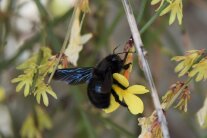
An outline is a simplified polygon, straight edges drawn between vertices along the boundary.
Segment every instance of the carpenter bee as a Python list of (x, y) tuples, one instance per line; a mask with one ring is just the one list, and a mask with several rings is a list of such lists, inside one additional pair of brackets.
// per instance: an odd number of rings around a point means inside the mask
[(123, 59), (118, 55), (123, 53), (113, 54), (109, 55), (97, 64), (97, 66), (93, 67), (84, 67), (61, 69), (57, 69), (55, 72), (53, 79), (64, 81), (71, 85), (75, 85), (84, 83), (88, 83), (87, 92), (89, 99), (94, 106), (101, 109), (108, 108), (110, 104), (110, 95), (112, 94), (117, 102), (121, 105), (126, 107), (127, 106), (124, 102), (120, 101), (118, 95), (114, 92), (112, 88), (112, 84), (116, 84), (121, 87), (122, 87), (120, 83), (112, 77), (113, 73), (120, 73), (122, 69), (128, 69), (131, 63), (127, 64), (124, 64), (126, 60), (127, 56), (129, 52), (122, 52), (126, 54), (125, 55), (124, 59)]

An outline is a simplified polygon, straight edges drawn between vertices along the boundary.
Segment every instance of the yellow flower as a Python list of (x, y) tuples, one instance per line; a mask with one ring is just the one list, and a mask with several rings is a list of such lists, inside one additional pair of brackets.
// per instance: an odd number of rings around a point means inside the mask
[(203, 50), (190, 50), (192, 51), (187, 51), (187, 54), (184, 56), (177, 56), (172, 58), (172, 60), (177, 61), (182, 61), (176, 66), (175, 71), (176, 72), (181, 72), (179, 73), (179, 77), (180, 77), (186, 74), (193, 65), (194, 63), (200, 56), (203, 52)]
[(53, 126), (52, 121), (50, 117), (47, 112), (43, 110), (40, 106), (35, 106), (36, 116), (37, 114), (37, 120), (36, 120), (38, 123), (38, 129), (41, 131), (45, 130), (43, 129), (48, 129), (48, 130), (52, 128)]
[(88, 42), (91, 37), (92, 39), (92, 34), (90, 33), (86, 33), (88, 34), (81, 35), (81, 26), (82, 28), (80, 21), (81, 10), (78, 8), (75, 14), (75, 17), (73, 22), (71, 31), (70, 40), (67, 48), (66, 49), (64, 54), (67, 56), (68, 60), (71, 63), (75, 66), (77, 66), (77, 62), (79, 58), (79, 54), (83, 48), (83, 45), (87, 42)]
[(169, 12), (171, 12), (169, 23), (171, 25), (175, 20), (176, 16), (177, 16), (179, 24), (181, 25), (182, 24), (183, 12), (182, 14), (183, 7), (182, 0), (172, 0), (168, 1), (169, 3), (168, 7), (167, 7), (160, 13), (160, 17), (161, 16)]
[[(134, 85), (129, 87), (129, 83), (127, 79), (122, 75), (117, 73), (114, 73), (113, 76), (114, 79), (124, 87), (127, 89), (120, 88), (118, 84), (113, 84), (112, 86), (112, 90), (117, 94), (120, 101), (124, 101), (126, 104), (130, 112), (135, 115), (143, 112), (144, 108), (144, 106), (142, 101), (138, 96), (137, 98), (136, 94), (143, 94), (149, 92), (144, 86), (140, 85)], [(118, 108), (120, 104), (116, 101), (113, 95), (111, 94), (110, 106), (106, 109), (103, 110), (107, 113), (108, 113), (112, 112)]]
[(199, 81), (203, 79), (206, 80), (207, 78), (207, 58), (203, 58), (205, 59), (202, 59), (199, 63), (194, 65), (192, 70), (189, 74), (189, 77), (192, 77), (196, 75), (197, 73), (196, 81)]
[(16, 89), (17, 93), (18, 92), (23, 89), (24, 89), (24, 96), (26, 97), (33, 94), (36, 98), (36, 99), (39, 104), (42, 96), (43, 102), (47, 107), (49, 103), (48, 97), (48, 93), (49, 94), (56, 99), (57, 99), (57, 97), (55, 93), (49, 85), (48, 87), (46, 83), (45, 82), (45, 78), (53, 69), (55, 64), (55, 60), (49, 60), (49, 59), (52, 55), (51, 56), (51, 51), (49, 48), (43, 47), (39, 50), (41, 51), (37, 54), (35, 54), (30, 58), (28, 59), (23, 63), (16, 68), (23, 71), (23, 74), (20, 75), (16, 78), (12, 79), (12, 83), (18, 83)]
[(36, 96), (36, 99), (39, 105), (42, 97), (43, 102), (45, 106), (48, 106), (49, 104), (48, 94), (52, 96), (53, 98), (57, 99), (57, 95), (56, 94), (52, 89), (51, 87), (46, 85), (42, 80), (38, 79), (37, 85), (36, 89), (34, 93), (34, 96)]
[(30, 87), (31, 89), (34, 74), (36, 71), (35, 67), (34, 69), (26, 69), (24, 70), (24, 74), (20, 75), (16, 78), (12, 79), (12, 83), (18, 83), (17, 88), (16, 86), (16, 91), (19, 92), (20, 90), (24, 88), (24, 96), (27, 97), (30, 93)]
[(21, 128), (20, 133), (21, 137), (26, 138), (42, 138), (42, 132), (47, 129), (48, 130), (52, 129), (53, 125), (50, 117), (47, 112), (46, 112), (39, 106), (35, 106), (35, 113), (31, 114), (31, 113), (29, 114), (23, 123), (22, 127)]
[(25, 121), (24, 121), (21, 129), (20, 132), (21, 137), (37, 138), (41, 137), (41, 135), (40, 131), (36, 128), (35, 123), (35, 122), (34, 118), (32, 114), (29, 114)]

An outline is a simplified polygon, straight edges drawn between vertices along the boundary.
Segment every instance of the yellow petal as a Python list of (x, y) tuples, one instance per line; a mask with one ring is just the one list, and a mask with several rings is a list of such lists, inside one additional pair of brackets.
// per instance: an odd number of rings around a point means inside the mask
[(182, 10), (181, 12), (177, 12), (177, 16), (179, 24), (181, 25), (182, 23), (182, 17), (183, 19)]
[(170, 16), (169, 24), (171, 25), (175, 20), (176, 16), (176, 9), (172, 9)]
[(112, 88), (119, 97), (120, 100), (122, 100), (122, 96), (124, 95), (125, 91), (120, 88), (120, 87), (116, 85), (112, 85)]
[(194, 68), (189, 74), (189, 75), (187, 76), (192, 77), (198, 73), (200, 71), (196, 68)]
[(179, 74), (178, 76), (180, 77), (186, 74), (190, 68), (190, 66), (188, 65), (186, 65)]
[(56, 94), (52, 89), (49, 85), (49, 88), (47, 85), (46, 88), (47, 86), (46, 92), (52, 96), (53, 98), (57, 99), (57, 95)]
[(17, 77), (19, 78), (15, 78), (10, 81), (13, 83), (15, 83), (21, 81), (21, 78)]
[(126, 95), (125, 93), (124, 100), (125, 102), (128, 106), (129, 111), (133, 114), (135, 115), (143, 112), (144, 108), (144, 106), (142, 100), (138, 97), (132, 94), (128, 93)]
[(163, 6), (164, 2), (164, 0), (162, 0), (159, 7), (155, 10), (158, 11), (159, 11), (162, 6)]
[(152, 0), (151, 3), (151, 5), (154, 5), (160, 2), (162, 0)]
[(122, 85), (127, 88), (129, 85), (129, 83), (125, 76), (122, 75), (118, 73), (114, 73), (113, 76), (113, 78), (117, 81)]
[(24, 95), (26, 98), (29, 94), (30, 90), (30, 86), (27, 84), (26, 86), (25, 84)]
[(176, 56), (171, 59), (173, 61), (178, 61), (185, 60), (187, 58), (184, 56)]
[(41, 94), (40, 93), (36, 93), (35, 97), (36, 96), (37, 103), (40, 104), (41, 96)]
[(144, 86), (140, 85), (132, 85), (134, 86), (129, 86), (131, 87), (127, 88), (127, 92), (129, 93), (136, 94), (143, 94), (149, 92), (149, 90), (147, 90)]
[(103, 108), (104, 112), (109, 113), (113, 112), (114, 111), (119, 107), (119, 103), (116, 102), (114, 97), (112, 94), (110, 97), (110, 106), (108, 108), (104, 109)]
[(202, 80), (204, 76), (203, 75), (202, 73), (199, 73), (196, 78), (196, 80), (197, 82)]
[(171, 5), (170, 5), (164, 9), (160, 14), (160, 16), (162, 16), (167, 13), (172, 9)]
[(175, 71), (176, 72), (178, 72), (182, 70), (185, 66), (184, 67), (184, 62), (183, 61), (181, 62), (176, 66)]
[(47, 106), (49, 105), (49, 102), (47, 94), (44, 92), (42, 92), (42, 96), (44, 105)]
[(25, 84), (25, 83), (26, 82), (22, 81), (17, 85), (16, 90), (18, 92), (22, 89)]
[(85, 34), (81, 36), (81, 44), (84, 44), (88, 42), (92, 37), (92, 33), (87, 33), (89, 34)]

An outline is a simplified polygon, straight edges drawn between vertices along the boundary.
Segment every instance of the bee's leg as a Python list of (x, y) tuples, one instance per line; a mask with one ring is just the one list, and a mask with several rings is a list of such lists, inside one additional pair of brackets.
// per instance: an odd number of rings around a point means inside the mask
[(124, 57), (123, 62), (125, 62), (129, 53), (130, 52), (127, 52)]
[(132, 65), (132, 63), (127, 63), (129, 64), (125, 64), (122, 68), (125, 70), (129, 69), (130, 65)]
[(122, 102), (119, 98), (119, 97), (113, 89), (112, 90), (112, 94), (114, 97), (116, 102), (117, 102), (121, 105), (125, 107), (128, 107), (125, 102)]

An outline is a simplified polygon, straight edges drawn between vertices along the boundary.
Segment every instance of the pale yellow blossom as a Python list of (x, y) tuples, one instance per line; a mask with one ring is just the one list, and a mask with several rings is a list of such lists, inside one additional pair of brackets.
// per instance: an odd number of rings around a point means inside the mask
[(75, 66), (77, 66), (77, 62), (79, 57), (79, 54), (83, 48), (83, 46), (92, 36), (92, 34), (90, 33), (83, 35), (80, 34), (81, 32), (80, 18), (80, 14), (81, 12), (79, 8), (77, 8), (75, 15), (75, 19), (74, 19), (71, 31), (70, 39), (69, 44), (65, 51), (65, 55), (67, 56), (69, 62), (73, 64)]
[[(207, 79), (207, 58), (202, 59), (199, 63), (198, 63), (194, 65), (192, 71), (190, 71), (189, 76), (190, 77), (196, 76), (196, 81), (201, 81), (202, 79), (205, 80)], [(196, 75), (197, 73), (197, 77)]]
[(177, 56), (172, 58), (172, 60), (180, 62), (176, 67), (175, 70), (175, 72), (180, 72), (179, 75), (179, 77), (185, 75), (193, 65), (194, 63), (195, 65), (195, 62), (200, 56), (203, 52), (202, 50), (190, 50), (192, 51), (187, 51), (187, 54), (184, 56)]
[(160, 17), (161, 16), (169, 12), (170, 12), (170, 17), (169, 22), (170, 26), (175, 20), (177, 16), (178, 21), (180, 25), (182, 24), (183, 14), (183, 7), (182, 0), (169, 0), (168, 3), (169, 1), (169, 5), (160, 13)]

